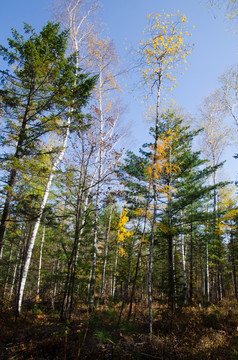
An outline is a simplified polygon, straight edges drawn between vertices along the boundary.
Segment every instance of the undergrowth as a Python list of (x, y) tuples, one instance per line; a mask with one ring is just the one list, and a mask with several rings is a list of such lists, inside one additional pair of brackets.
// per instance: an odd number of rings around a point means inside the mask
[(120, 304), (111, 304), (102, 306), (90, 313), (84, 309), (80, 308), (72, 315), (72, 321), (60, 322), (58, 313), (53, 311), (44, 312), (44, 309), (33, 305), (32, 309), (26, 311), (15, 321), (10, 309), (4, 311), (0, 314), (1, 328), (0, 349), (0, 360), (51, 359), (67, 360), (80, 359), (152, 359), (175, 360), (238, 360), (238, 307), (237, 300), (223, 300), (219, 305), (206, 304), (202, 305), (187, 306), (172, 312), (164, 305), (158, 303), (154, 305), (153, 336), (151, 340), (148, 335), (148, 312), (145, 304), (137, 304), (132, 317), (132, 321), (128, 322), (126, 317), (127, 313), (126, 306), (120, 324), (118, 323)]

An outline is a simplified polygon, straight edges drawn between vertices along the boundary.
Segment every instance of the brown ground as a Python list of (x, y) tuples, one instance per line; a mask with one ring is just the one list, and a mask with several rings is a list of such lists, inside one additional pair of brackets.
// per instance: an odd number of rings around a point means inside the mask
[(154, 311), (154, 334), (152, 340), (148, 338), (148, 322), (145, 307), (137, 305), (133, 319), (129, 324), (123, 320), (119, 327), (117, 326), (118, 316), (118, 307), (114, 306), (102, 307), (89, 315), (86, 311), (82, 309), (75, 313), (71, 322), (63, 323), (58, 320), (58, 316), (55, 312), (45, 311), (43, 305), (39, 305), (32, 310), (25, 311), (15, 323), (11, 309), (4, 311), (0, 314), (0, 360), (51, 359), (69, 360), (74, 359), (125, 359), (202, 360), (238, 360), (238, 305), (237, 300), (224, 300), (221, 304), (204, 307), (198, 305), (183, 308), (172, 314), (165, 306), (157, 305)]

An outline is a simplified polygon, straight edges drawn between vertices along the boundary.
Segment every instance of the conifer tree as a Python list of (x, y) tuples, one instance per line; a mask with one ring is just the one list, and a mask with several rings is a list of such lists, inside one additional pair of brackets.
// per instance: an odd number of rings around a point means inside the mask
[(68, 35), (66, 31), (60, 33), (60, 25), (48, 23), (38, 35), (29, 25), (25, 25), (25, 37), (13, 30), (13, 39), (9, 39), (9, 49), (1, 47), (1, 53), (4, 59), (8, 61), (8, 65), (14, 65), (14, 69), (1, 72), (3, 86), (1, 91), (4, 115), (11, 130), (4, 144), (12, 147), (12, 152), (7, 158), (10, 169), (11, 167), (0, 229), (0, 242), (2, 251), (6, 225), (9, 215), (11, 201), (19, 167), (24, 172), (24, 164), (28, 162), (31, 157), (37, 157), (42, 151), (40, 147), (40, 141), (45, 134), (53, 133), (64, 137), (63, 142), (51, 150), (53, 154), (48, 179), (31, 237), (29, 241), (25, 263), (21, 274), (18, 297), (18, 308), (16, 312), (20, 312), (23, 293), (30, 263), (32, 251), (42, 215), (45, 207), (54, 173), (65, 152), (71, 124), (75, 124), (79, 128), (83, 125), (81, 109), (86, 103), (96, 79), (95, 77), (90, 78), (85, 74), (81, 74), (76, 65), (77, 56), (66, 57)]
[[(9, 48), (0, 47), (0, 53), (2, 57), (8, 64), (8, 69), (0, 71), (2, 86), (0, 90), (2, 101), (2, 107), (6, 130), (8, 130), (3, 143), (11, 151), (4, 157), (9, 174), (5, 191), (6, 195), (2, 215), (0, 229), (0, 251), (2, 255), (6, 227), (10, 212), (10, 206), (14, 191), (18, 170), (24, 171), (24, 167), (32, 156), (35, 157), (41, 153), (40, 146), (40, 141), (44, 135), (54, 132), (61, 131), (66, 127), (62, 117), (72, 114), (73, 108), (83, 105), (95, 79), (86, 80), (86, 75), (80, 75), (75, 84), (75, 56), (66, 58), (68, 35), (66, 31), (60, 32), (60, 25), (48, 23), (38, 35), (28, 24), (24, 25), (25, 36), (13, 30), (13, 38), (8, 40)], [(82, 114), (78, 114), (76, 119), (80, 120)]]

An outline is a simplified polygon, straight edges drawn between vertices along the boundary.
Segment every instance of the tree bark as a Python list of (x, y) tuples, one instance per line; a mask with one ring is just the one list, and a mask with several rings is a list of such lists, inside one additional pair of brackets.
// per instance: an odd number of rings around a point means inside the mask
[(45, 237), (45, 225), (43, 225), (43, 230), (40, 249), (39, 263), (38, 272), (37, 289), (36, 296), (37, 294), (37, 301), (39, 296), (40, 290), (41, 273), (42, 262), (42, 259), (43, 249)]
[(115, 295), (116, 290), (117, 274), (118, 257), (118, 254), (119, 244), (117, 241), (116, 248), (116, 253), (115, 258), (114, 271), (112, 281), (112, 297), (116, 296)]
[(193, 297), (193, 285), (194, 280), (193, 269), (194, 264), (193, 263), (193, 233), (192, 222), (190, 225), (190, 232), (191, 230), (190, 237), (190, 271), (189, 275), (190, 279), (189, 278), (190, 283), (189, 290), (189, 299), (190, 303), (192, 303)]
[(102, 276), (101, 293), (100, 300), (102, 303), (105, 295), (106, 271), (107, 265), (108, 249), (109, 245), (108, 243), (110, 234), (111, 224), (112, 214), (113, 210), (113, 206), (111, 206), (110, 211), (109, 217), (108, 228), (106, 233), (105, 244), (104, 254), (103, 269)]
[(208, 302), (210, 298), (210, 294), (209, 277), (209, 254), (208, 243), (208, 239), (206, 242), (206, 256), (205, 273), (205, 293), (206, 299)]
[(183, 281), (183, 302), (185, 306), (187, 302), (187, 287), (186, 270), (185, 254), (184, 237), (184, 236), (181, 232), (180, 236), (181, 240), (181, 253), (182, 263)]
[(237, 281), (236, 268), (236, 264), (234, 250), (234, 245), (233, 234), (231, 231), (230, 240), (230, 247), (231, 255), (232, 271), (232, 275), (234, 291), (234, 294), (236, 298), (238, 297), (237, 286)]

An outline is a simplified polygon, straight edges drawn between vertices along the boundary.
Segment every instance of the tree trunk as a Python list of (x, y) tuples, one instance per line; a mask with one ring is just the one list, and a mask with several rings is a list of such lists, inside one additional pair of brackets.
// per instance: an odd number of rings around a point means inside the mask
[(9, 257), (7, 269), (7, 273), (6, 274), (4, 287), (3, 292), (3, 301), (4, 299), (5, 298), (8, 285), (9, 276), (10, 272), (11, 263), (12, 259), (13, 247), (13, 243), (11, 243), (11, 245)]
[(180, 234), (181, 240), (181, 253), (182, 263), (183, 281), (183, 302), (185, 306), (187, 302), (187, 288), (186, 271), (185, 253), (184, 239), (184, 235), (182, 233)]
[(210, 294), (209, 277), (209, 256), (208, 241), (206, 241), (206, 263), (205, 267), (206, 265), (205, 272), (205, 293), (206, 299), (208, 302), (210, 298)]
[[(214, 230), (213, 236), (216, 237), (216, 231), (217, 211), (217, 199), (216, 190), (214, 187), (213, 196), (213, 232)], [(211, 276), (210, 295), (210, 301), (212, 302), (214, 301), (215, 287), (215, 267), (214, 262), (211, 267)], [(215, 169), (213, 176), (213, 184), (215, 187), (216, 183), (216, 171)], [(213, 167), (216, 163), (215, 156), (213, 153)], [(213, 251), (215, 254), (216, 247), (215, 243), (214, 245), (213, 243)], [(214, 243), (214, 238), (213, 241)]]
[[(77, 197), (77, 204), (76, 217), (75, 230), (74, 241), (71, 253), (68, 259), (68, 265), (66, 278), (65, 285), (64, 296), (62, 305), (61, 310), (61, 320), (65, 320), (70, 319), (72, 310), (75, 282), (76, 272), (78, 260), (78, 254), (80, 243), (81, 233), (84, 227), (85, 221), (82, 217), (81, 207), (82, 203), (81, 192), (80, 190)], [(84, 206), (88, 207), (87, 206), (88, 197), (84, 205)], [(79, 225), (81, 220), (81, 226)], [(81, 178), (80, 183), (81, 185)]]
[(7, 224), (10, 209), (10, 205), (12, 197), (12, 193), (16, 180), (16, 175), (17, 173), (15, 169), (14, 168), (11, 172), (8, 184), (8, 188), (12, 189), (10, 190), (8, 190), (3, 210), (0, 227), (0, 260), (2, 259), (3, 253), (3, 249), (4, 245), (5, 235)]
[[(96, 202), (95, 206), (96, 206), (95, 212), (94, 229), (93, 246), (93, 250), (92, 269), (92, 273), (90, 281), (89, 303), (90, 309), (93, 309), (94, 305), (95, 289), (96, 278), (97, 254), (97, 250), (98, 230), (98, 221), (99, 205), (100, 185), (100, 181), (98, 184), (96, 198)], [(102, 179), (98, 180), (101, 181), (101, 180)]]
[(117, 241), (116, 250), (116, 254), (115, 259), (114, 270), (112, 282), (112, 297), (116, 296), (115, 295), (116, 288), (117, 274), (117, 270), (118, 258), (118, 254), (119, 244)]
[(153, 217), (151, 231), (150, 240), (149, 255), (149, 259), (148, 282), (148, 294), (149, 316), (149, 334), (151, 340), (153, 331), (153, 325), (152, 302), (152, 284), (153, 262), (153, 255), (154, 245), (155, 229), (157, 214), (157, 197), (156, 176), (156, 172), (157, 150), (157, 146), (159, 131), (159, 126), (160, 104), (160, 95), (162, 78), (161, 74), (159, 75), (158, 88), (156, 102), (156, 108), (155, 131), (154, 151), (153, 160), (152, 176), (153, 198), (154, 202), (153, 211)]
[(20, 249), (21, 251), (20, 243), (19, 243), (17, 252), (16, 257), (15, 264), (13, 270), (11, 286), (9, 296), (9, 303), (11, 300), (14, 288), (16, 277), (18, 267), (19, 263), (20, 259), (19, 261)]
[[(149, 195), (147, 198), (145, 213), (144, 223), (142, 236), (140, 241), (139, 250), (137, 257), (137, 260), (135, 274), (133, 281), (131, 294), (130, 303), (127, 319), (129, 321), (131, 316), (133, 301), (134, 299), (135, 289), (138, 273), (141, 256), (143, 243), (145, 235), (146, 227), (147, 223), (147, 219), (149, 202)], [(148, 193), (150, 194), (150, 187), (149, 185)], [(143, 290), (142, 292), (142, 298), (143, 296)], [(143, 280), (142, 283), (143, 285)]]
[(211, 277), (210, 292), (210, 302), (212, 302), (213, 304), (214, 298), (214, 280), (215, 276), (214, 263), (211, 267)]
[(16, 316), (18, 316), (21, 311), (23, 296), (30, 264), (32, 255), (32, 253), (39, 227), (41, 220), (48, 198), (54, 175), (54, 173), (63, 157), (66, 149), (69, 134), (70, 120), (70, 116), (67, 121), (67, 126), (65, 138), (59, 156), (55, 160), (52, 166), (51, 171), (49, 176), (44, 194), (41, 202), (40, 209), (38, 213), (37, 217), (28, 246), (28, 247), (22, 273), (21, 276), (19, 290), (17, 295), (17, 299)]
[(191, 229), (190, 227), (191, 232), (190, 237), (190, 276), (190, 280), (189, 295), (189, 299), (190, 303), (192, 303), (193, 297), (193, 283), (194, 279), (193, 272), (193, 240), (193, 233), (192, 222), (191, 224)]
[(234, 245), (233, 234), (231, 231), (230, 240), (230, 249), (231, 255), (232, 271), (232, 275), (234, 291), (234, 294), (236, 298), (238, 297), (237, 286), (236, 266), (235, 256), (234, 247)]
[(110, 210), (108, 228), (106, 234), (105, 243), (104, 256), (103, 269), (102, 276), (101, 293), (100, 300), (102, 303), (104, 298), (105, 292), (106, 274), (107, 261), (108, 251), (108, 244), (110, 232), (111, 227), (111, 223), (113, 208), (113, 206), (111, 206)]
[(38, 272), (37, 289), (36, 296), (37, 294), (37, 300), (39, 300), (40, 286), (41, 275), (42, 259), (43, 249), (45, 237), (45, 224), (43, 227), (43, 230), (40, 249), (39, 263)]
[[(51, 304), (53, 311), (55, 308), (55, 300), (57, 289), (58, 281), (57, 279), (54, 283), (53, 291), (51, 300)], [(54, 275), (58, 272), (59, 268), (59, 259), (58, 257), (56, 264), (56, 266), (54, 266), (54, 272), (53, 270)]]
[(123, 311), (124, 307), (128, 300), (128, 293), (130, 281), (131, 275), (131, 268), (134, 251), (134, 249), (137, 233), (139, 226), (140, 220), (139, 218), (135, 233), (133, 239), (133, 240), (130, 257), (129, 259), (128, 270), (127, 280), (125, 286), (123, 299), (122, 303), (119, 317), (118, 324), (120, 324)]
[(171, 310), (174, 311), (175, 305), (175, 289), (174, 274), (174, 270), (173, 251), (173, 237), (171, 233), (169, 233), (168, 236), (168, 267), (169, 265), (168, 272), (168, 303)]

